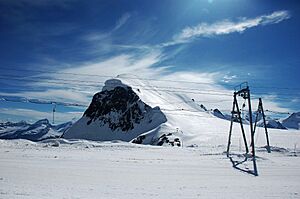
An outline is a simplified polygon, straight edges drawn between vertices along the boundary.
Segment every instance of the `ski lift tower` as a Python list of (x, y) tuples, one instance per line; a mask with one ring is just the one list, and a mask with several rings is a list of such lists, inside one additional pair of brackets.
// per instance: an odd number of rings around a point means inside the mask
[[(233, 105), (231, 115), (232, 113), (228, 140), (227, 151), (227, 157), (229, 157), (229, 153), (230, 149), (231, 139), (233, 124), (236, 121), (240, 123), (241, 133), (242, 131), (243, 140), (245, 145), (246, 155), (248, 155), (249, 151), (247, 143), (247, 141), (243, 124), (243, 119), (242, 121), (241, 113), (238, 102), (238, 97), (239, 97), (243, 98), (248, 105), (249, 113), (249, 122), (251, 137), (251, 153), (253, 161), (254, 172), (257, 174), (257, 170), (255, 156), (254, 134), (252, 118), (252, 110), (251, 105), (250, 90), (247, 82), (245, 82), (235, 87), (235, 91), (233, 95)], [(244, 108), (245, 104), (243, 104)]]

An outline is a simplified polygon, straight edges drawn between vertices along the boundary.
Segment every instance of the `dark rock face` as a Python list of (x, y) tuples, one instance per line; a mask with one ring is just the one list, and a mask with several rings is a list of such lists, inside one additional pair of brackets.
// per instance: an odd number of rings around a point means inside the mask
[(132, 139), (132, 143), (138, 144), (142, 144), (144, 140), (146, 137), (146, 135), (143, 135), (139, 136), (133, 140)]
[[(133, 129), (136, 122), (138, 125), (148, 112), (152, 110), (152, 108), (146, 104), (142, 102), (136, 93), (132, 89), (131, 87), (116, 87), (112, 90), (104, 90), (100, 92), (95, 94), (91, 103), (87, 110), (85, 111), (84, 115), (90, 119), (87, 123), (87, 125), (94, 121), (99, 120), (101, 126), (108, 124), (109, 128), (113, 130), (120, 129), (125, 132)], [(148, 121), (151, 123), (151, 120)]]
[(170, 134), (164, 134), (159, 137), (157, 144), (159, 146), (161, 146), (165, 144), (168, 144), (172, 146), (176, 146), (180, 147), (181, 145), (180, 139), (178, 138), (173, 139), (173, 140), (168, 137), (171, 137), (172, 135), (172, 133), (168, 133)]
[[(171, 133), (167, 133), (169, 134), (163, 134), (156, 138), (152, 137), (151, 139), (151, 142), (148, 144), (152, 145), (163, 146), (163, 145), (176, 146), (180, 147), (182, 143), (181, 143), (180, 139)], [(151, 137), (150, 135), (141, 135), (131, 141), (132, 143), (139, 144), (144, 144), (145, 139), (149, 136)]]
[(219, 109), (214, 109), (212, 113), (213, 113), (213, 115), (217, 117), (222, 119), (226, 119), (226, 118)]

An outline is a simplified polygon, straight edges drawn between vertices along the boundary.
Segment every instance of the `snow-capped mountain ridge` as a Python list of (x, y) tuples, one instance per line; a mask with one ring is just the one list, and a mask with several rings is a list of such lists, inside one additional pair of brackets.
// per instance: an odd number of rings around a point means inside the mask
[(0, 129), (1, 129), (14, 126), (24, 126), (29, 124), (27, 122), (22, 120), (23, 121), (16, 122), (12, 122), (8, 121), (3, 123), (0, 123)]
[(299, 129), (300, 129), (300, 112), (297, 112), (290, 115), (290, 116), (282, 121), (282, 123), (286, 128)]
[(24, 121), (19, 122), (15, 123), (8, 122), (4, 123), (0, 123), (0, 139), (26, 139), (34, 141), (37, 141), (50, 138), (55, 138), (59, 137), (71, 127), (72, 123), (73, 122), (69, 122), (58, 125), (52, 125), (47, 119), (43, 119), (31, 124), (30, 124)]
[[(268, 128), (279, 129), (283, 129), (285, 130), (289, 128), (296, 129), (300, 128), (298, 126), (300, 123), (300, 119), (295, 116), (298, 113), (293, 113), (292, 115), (285, 119), (281, 121), (280, 119), (274, 119), (271, 117), (266, 117), (266, 127)], [(227, 114), (223, 114), (220, 110), (216, 109), (215, 108), (212, 112), (211, 110), (211, 114), (221, 119), (228, 120), (230, 121), (231, 119), (231, 115)], [(264, 127), (263, 119), (261, 114), (259, 114), (257, 120), (257, 126), (260, 127)], [(248, 114), (244, 117), (246, 118), (242, 118), (244, 124), (249, 124), (249, 116)], [(253, 117), (252, 121), (255, 122), (256, 114), (257, 113), (253, 113)]]

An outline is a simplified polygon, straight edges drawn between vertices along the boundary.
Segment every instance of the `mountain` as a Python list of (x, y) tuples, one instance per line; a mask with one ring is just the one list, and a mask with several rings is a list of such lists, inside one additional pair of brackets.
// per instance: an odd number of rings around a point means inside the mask
[(101, 92), (96, 93), (93, 97), (92, 101), (88, 108), (84, 113), (83, 117), (79, 120), (64, 134), (64, 138), (75, 138), (92, 140), (103, 141), (116, 140), (129, 141), (146, 132), (156, 128), (167, 121), (166, 117), (159, 107), (155, 107), (153, 108), (143, 102), (130, 86), (122, 83), (121, 80), (115, 79), (111, 79), (106, 81), (104, 86)]
[[(267, 118), (266, 121), (266, 126), (267, 128), (282, 129), (287, 129), (280, 121), (275, 119)], [(261, 127), (265, 127), (264, 126), (263, 120), (260, 120), (257, 124), (257, 126)]]
[[(280, 121), (276, 119), (272, 119), (271, 117), (267, 117), (266, 120), (266, 124), (267, 128), (282, 129), (287, 129), (285, 125), (280, 122)], [(215, 110), (211, 111), (211, 114), (221, 119), (228, 120), (230, 121), (231, 119), (231, 115), (224, 114), (218, 109), (213, 109)], [(257, 125), (259, 127), (264, 127), (263, 119), (261, 114), (260, 113), (257, 117), (258, 120)], [(244, 124), (249, 124), (249, 115), (248, 112), (245, 116), (245, 119), (242, 119)], [(253, 113), (253, 119), (252, 117), (253, 122), (255, 122), (256, 114)]]
[(61, 136), (65, 131), (71, 127), (72, 123), (73, 122), (69, 122), (58, 125), (51, 125), (50, 122), (46, 119), (42, 119), (32, 124), (26, 123), (28, 122), (23, 121), (16, 123), (8, 122), (4, 123), (0, 123), (0, 139), (27, 139), (33, 141), (37, 141), (52, 138), (56, 138)]
[[(193, 94), (176, 91), (172, 92), (171, 89), (162, 90), (146, 81), (134, 77), (121, 75), (114, 79), (107, 80), (101, 92), (95, 94), (88, 108), (84, 113), (81, 119), (76, 122), (62, 137), (69, 139), (85, 139), (99, 141), (108, 141), (115, 140), (130, 141), (134, 143), (157, 145), (171, 145), (178, 146), (195, 144), (195, 139), (205, 140), (210, 139), (206, 136), (218, 137), (220, 127), (227, 132), (229, 128), (230, 124), (231, 115), (223, 114), (220, 110), (216, 109), (211, 112), (207, 110), (203, 104), (198, 104), (198, 102), (210, 102), (205, 94)], [(274, 121), (269, 117), (267, 124), (269, 128), (274, 128), (285, 129), (278, 121)], [(249, 124), (249, 120), (243, 119), (244, 124)], [(235, 126), (240, 124), (234, 123)], [(218, 129), (215, 125), (218, 124)]]
[(296, 129), (300, 129), (300, 112), (297, 112), (290, 115), (290, 116), (282, 121), (283, 126), (285, 126), (287, 128)]

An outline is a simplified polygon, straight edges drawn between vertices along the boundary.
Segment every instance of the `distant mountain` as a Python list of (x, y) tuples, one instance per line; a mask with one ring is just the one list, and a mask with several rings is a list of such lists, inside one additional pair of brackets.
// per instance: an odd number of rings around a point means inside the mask
[(24, 121), (23, 121), (16, 123), (8, 122), (4, 123), (0, 123), (0, 139), (27, 139), (33, 141), (37, 141), (46, 139), (51, 138), (55, 138), (59, 137), (67, 130), (71, 127), (72, 123), (73, 122), (69, 122), (58, 125), (51, 125), (49, 121), (47, 119), (43, 119), (38, 121), (33, 124), (30, 124)]
[[(266, 120), (266, 126), (267, 128), (282, 129), (288, 129), (278, 120), (269, 118), (267, 119)], [(257, 125), (257, 126), (262, 127), (264, 127), (263, 120), (260, 120)]]
[(300, 129), (300, 112), (297, 112), (290, 115), (290, 116), (282, 121), (282, 123), (286, 128), (299, 129)]
[[(287, 129), (279, 120), (273, 119), (269, 117), (267, 117), (266, 120), (266, 124), (267, 128), (283, 129)], [(225, 114), (223, 114), (219, 109), (215, 109), (210, 113), (217, 117), (223, 119), (231, 121), (231, 115)], [(257, 126), (261, 127), (265, 126), (264, 125), (261, 113), (260, 115), (259, 113), (257, 120), (258, 120), (257, 125)], [(249, 124), (249, 114), (246, 114), (245, 117), (245, 119), (242, 119), (243, 123), (245, 124)], [(253, 114), (252, 119), (253, 122), (255, 122), (256, 114)]]
[(129, 141), (144, 133), (156, 128), (163, 123), (167, 121), (166, 117), (159, 107), (152, 108), (141, 100), (137, 94), (133, 91), (131, 87), (124, 84), (119, 79), (112, 79), (106, 81), (102, 91), (97, 93), (94, 95), (91, 103), (81, 119), (76, 122), (64, 135), (64, 138), (74, 138), (104, 141), (113, 140)]

